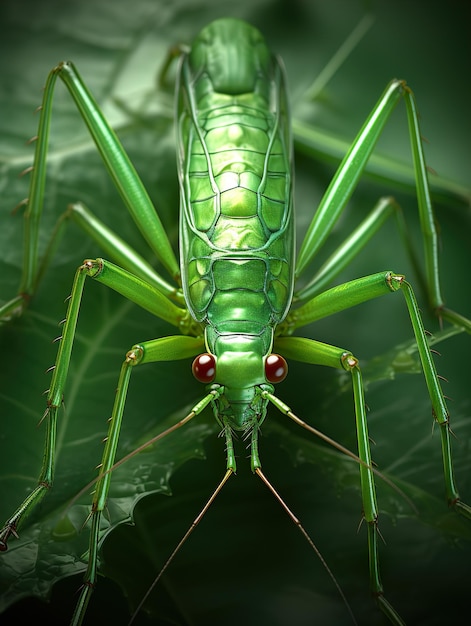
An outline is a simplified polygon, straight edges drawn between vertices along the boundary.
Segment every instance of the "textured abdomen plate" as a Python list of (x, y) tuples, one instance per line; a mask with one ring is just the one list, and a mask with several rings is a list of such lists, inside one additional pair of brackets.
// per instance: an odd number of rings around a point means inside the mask
[(186, 57), (182, 65), (178, 107), (179, 131), (179, 170), (181, 186), (181, 257), (184, 288), (189, 308), (196, 319), (216, 326), (220, 332), (259, 332), (259, 328), (275, 324), (283, 319), (291, 300), (293, 249), (291, 157), (292, 152), (281, 68), (276, 60), (268, 55), (265, 49), (254, 67), (252, 79), (245, 77), (243, 89), (250, 83), (251, 91), (240, 93), (218, 93), (206, 64), (196, 68), (192, 56)]

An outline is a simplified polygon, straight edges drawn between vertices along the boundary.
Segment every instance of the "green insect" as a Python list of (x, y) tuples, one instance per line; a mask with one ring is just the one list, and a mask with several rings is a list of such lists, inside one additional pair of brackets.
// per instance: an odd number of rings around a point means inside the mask
[[(177, 156), (181, 197), (180, 216), (180, 265), (176, 260), (164, 228), (131, 162), (72, 64), (63, 62), (50, 73), (45, 88), (26, 218), (23, 276), (18, 296), (0, 308), (0, 317), (7, 319), (23, 311), (41, 273), (37, 256), (39, 222), (43, 203), (48, 135), (54, 86), (58, 75), (68, 88), (131, 215), (153, 252), (175, 282), (166, 281), (147, 261), (81, 205), (72, 205), (69, 216), (87, 231), (111, 259), (84, 260), (75, 276), (43, 417), (46, 427), (45, 457), (38, 484), (6, 522), (0, 534), (0, 548), (6, 552), (8, 540), (20, 534), (22, 523), (52, 486), (57, 417), (62, 404), (84, 285), (90, 277), (179, 329), (181, 334), (143, 341), (128, 350), (119, 377), (116, 395), (89, 518), (91, 526), (85, 578), (71, 623), (82, 624), (98, 576), (99, 544), (106, 525), (104, 518), (131, 374), (138, 365), (193, 358), (192, 375), (207, 387), (198, 403), (172, 426), (155, 437), (155, 441), (183, 427), (210, 405), (226, 445), (226, 472), (197, 519), (196, 524), (236, 469), (235, 437), (248, 441), (251, 469), (275, 495), (322, 562), (355, 622), (346, 597), (312, 540), (264, 474), (258, 449), (260, 431), (269, 405), (349, 456), (359, 466), (363, 514), (367, 526), (371, 591), (392, 624), (403, 624), (402, 619), (385, 597), (379, 571), (378, 522), (374, 469), (370, 451), (362, 377), (357, 358), (350, 351), (293, 334), (296, 330), (318, 320), (380, 296), (401, 292), (407, 306), (434, 415), (441, 435), (447, 502), (466, 518), (471, 518), (471, 509), (461, 501), (454, 480), (447, 409), (413, 290), (403, 275), (388, 270), (327, 288), (388, 217), (400, 214), (392, 199), (381, 200), (371, 213), (334, 252), (311, 280), (298, 283), (333, 229), (361, 177), (375, 144), (398, 101), (406, 101), (430, 301), (443, 320), (471, 331), (471, 322), (444, 306), (440, 290), (437, 255), (437, 236), (413, 94), (403, 81), (395, 80), (388, 85), (339, 167), (314, 216), (295, 259), (293, 189), (293, 150), (283, 68), (254, 27), (232, 18), (210, 23), (196, 38), (191, 49), (181, 55), (177, 87)], [(287, 377), (286, 359), (344, 370), (352, 379), (359, 456), (324, 436), (303, 420), (275, 393), (275, 385)]]

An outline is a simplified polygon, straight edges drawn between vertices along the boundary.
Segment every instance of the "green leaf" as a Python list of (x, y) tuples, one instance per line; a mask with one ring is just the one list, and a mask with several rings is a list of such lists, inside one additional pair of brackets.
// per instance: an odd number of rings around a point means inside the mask
[[(1, 167), (0, 296), (3, 301), (16, 294), (22, 264), (22, 218), (10, 212), (27, 194), (28, 178), (17, 177), (32, 161), (32, 149), (24, 143), (36, 133), (37, 117), (33, 115), (48, 71), (61, 60), (72, 59), (118, 133), (144, 181), (177, 249), (178, 190), (174, 148), (172, 95), (155, 92), (156, 77), (170, 45), (190, 42), (202, 26), (217, 16), (236, 15), (257, 25), (286, 64), (294, 115), (349, 143), (391, 77), (404, 77), (414, 89), (422, 118), (428, 162), (438, 173), (469, 190), (470, 137), (467, 22), (458, 3), (429, 2), (426, 8), (401, 0), (390, 6), (374, 5), (375, 23), (314, 103), (304, 103), (301, 96), (365, 13), (362, 3), (328, 2), (228, 1), (85, 0), (79, 3), (50, 0), (4, 0), (0, 9), (0, 161)], [(305, 329), (305, 335), (351, 349), (364, 365), (373, 453), (378, 468), (414, 500), (418, 513), (378, 478), (382, 576), (387, 597), (409, 623), (440, 624), (458, 619), (467, 600), (468, 562), (471, 556), (469, 526), (445, 505), (439, 436), (431, 433), (430, 404), (410, 346), (411, 330), (400, 294), (358, 307)], [(88, 495), (68, 509), (67, 502), (95, 476), (122, 358), (134, 342), (173, 333), (174, 329), (91, 281), (86, 290), (58, 435), (58, 462), (54, 487), (0, 560), (1, 602), (6, 622), (16, 622), (32, 613), (50, 623), (67, 623), (73, 609), (85, 564), (88, 530), (81, 528), (88, 515)], [(152, 624), (275, 624), (348, 623), (348, 615), (326, 572), (272, 495), (248, 470), (244, 443), (238, 442), (239, 469), (176, 558), (148, 601)], [(101, 576), (89, 608), (88, 623), (128, 623), (129, 606), (135, 607), (216, 486), (225, 471), (224, 445), (210, 411), (116, 471), (108, 509), (110, 528), (101, 550)], [(45, 408), (42, 394), (50, 379), (42, 372), (54, 362), (56, 348), (50, 342), (58, 334), (74, 272), (81, 260), (101, 254), (76, 227), (69, 226), (26, 314), (1, 329), (0, 400), (2, 423), (0, 442), (1, 515), (6, 519), (36, 483), (42, 457), (44, 426), (35, 428)], [(260, 451), (265, 473), (315, 541), (351, 603), (360, 624), (384, 623), (369, 593), (366, 532), (357, 529), (362, 514), (356, 467), (272, 410), (264, 426)], [(125, 210), (67, 93), (59, 86), (55, 98), (49, 173), (40, 244), (43, 251), (57, 218), (70, 201), (81, 200), (146, 256), (150, 255)], [(185, 361), (137, 368), (132, 377), (119, 452), (120, 457), (183, 416), (203, 392)], [(301, 417), (354, 450), (355, 440), (350, 381), (337, 373), (290, 362), (290, 375), (276, 392)], [(449, 379), (457, 483), (465, 500), (471, 502), (470, 463), (469, 337), (459, 334), (440, 343), (439, 372)], [(470, 207), (437, 204), (442, 240), (441, 266), (445, 296), (451, 307), (469, 316), (471, 310), (466, 274), (469, 263)], [(414, 199), (410, 194), (365, 178), (325, 249), (325, 257), (371, 208), (379, 195), (397, 193), (415, 241), (421, 246)], [(334, 170), (330, 158), (315, 162), (299, 155), (295, 166), (298, 243)], [(386, 269), (412, 274), (393, 224), (385, 227), (339, 281)], [(396, 114), (379, 145), (380, 152), (410, 164), (405, 113)], [(428, 329), (437, 333), (440, 328), (418, 293)]]

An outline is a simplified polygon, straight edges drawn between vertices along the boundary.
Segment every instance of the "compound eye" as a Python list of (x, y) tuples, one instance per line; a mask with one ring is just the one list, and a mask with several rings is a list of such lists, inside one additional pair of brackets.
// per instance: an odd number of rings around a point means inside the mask
[(268, 356), (265, 361), (265, 375), (268, 382), (273, 383), (278, 383), (284, 380), (287, 375), (288, 371), (288, 366), (286, 360), (282, 356), (273, 353)]
[(199, 382), (207, 384), (213, 381), (215, 377), (216, 362), (215, 358), (212, 354), (208, 353), (204, 353), (197, 356), (194, 360), (192, 366), (192, 371), (194, 376)]

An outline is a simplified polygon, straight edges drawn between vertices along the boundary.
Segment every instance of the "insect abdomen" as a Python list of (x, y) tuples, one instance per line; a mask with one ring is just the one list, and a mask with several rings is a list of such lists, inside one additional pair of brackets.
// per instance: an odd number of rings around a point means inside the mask
[(262, 326), (279, 322), (285, 314), (291, 298), (293, 241), (292, 219), (291, 146), (281, 67), (270, 54), (257, 30), (237, 20), (224, 20), (212, 32), (213, 24), (203, 30), (182, 66), (182, 82), (179, 94), (180, 168), (182, 191), (181, 243), (184, 287), (190, 309), (199, 321), (206, 320), (233, 332), (244, 332), (242, 328), (256, 322)]

